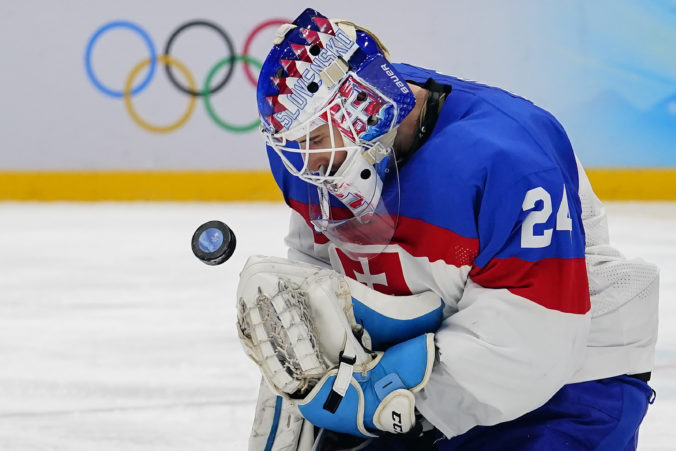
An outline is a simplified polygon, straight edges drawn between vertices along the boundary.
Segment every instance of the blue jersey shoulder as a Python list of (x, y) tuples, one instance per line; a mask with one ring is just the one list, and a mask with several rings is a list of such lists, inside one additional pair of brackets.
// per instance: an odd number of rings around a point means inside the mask
[[(565, 182), (575, 194), (578, 186), (577, 167), (573, 151), (564, 130), (552, 115), (528, 101), (503, 90), (460, 79), (410, 65), (396, 64), (396, 68), (407, 80), (422, 83), (431, 78), (452, 88), (444, 104), (430, 139), (415, 153), (401, 170), (402, 182), (417, 178), (418, 193), (423, 199), (434, 198), (438, 193), (445, 199), (472, 199), (472, 206), (465, 200), (462, 205), (451, 205), (456, 212), (470, 210), (478, 213), (479, 202), (485, 195), (489, 184), (503, 186), (503, 196), (523, 196), (510, 190), (519, 180), (539, 172), (550, 171), (555, 173), (549, 177)], [(459, 222), (457, 218), (445, 218), (441, 216), (429, 218), (438, 225), (452, 228), (469, 237), (476, 224), (469, 218)], [(415, 215), (424, 214), (425, 206), (419, 202), (413, 206)]]
[[(548, 257), (572, 258), (584, 256), (584, 234), (581, 222), (581, 208), (578, 193), (578, 173), (574, 152), (563, 128), (551, 114), (522, 98), (500, 89), (440, 74), (436, 72), (407, 65), (396, 65), (397, 70), (408, 80), (421, 84), (430, 78), (451, 88), (430, 138), (401, 168), (402, 200), (401, 213), (405, 216), (412, 216), (451, 230), (466, 237), (479, 238), (481, 248), (476, 264), (482, 264), (494, 257), (506, 258), (515, 256), (532, 261)], [(564, 227), (556, 224), (557, 212), (563, 210), (572, 223), (572, 230), (553, 234), (551, 244), (537, 248), (539, 237)], [(553, 214), (530, 214), (548, 208), (553, 210)], [(528, 230), (519, 234), (524, 220)], [(534, 217), (543, 219), (533, 224)]]
[[(430, 146), (447, 148), (449, 156), (460, 170), (473, 172), (485, 169), (498, 170), (519, 177), (530, 173), (557, 167), (571, 176), (571, 180), (577, 186), (577, 172), (574, 154), (564, 129), (552, 115), (529, 101), (501, 89), (467, 81), (410, 65), (398, 64), (394, 65), (407, 80), (422, 83), (429, 78), (452, 87), (430, 139)], [(498, 167), (490, 168), (490, 162), (499, 163)]]
[[(575, 236), (566, 240), (574, 246), (566, 245), (562, 234), (562, 246), (548, 246), (546, 256), (573, 257), (585, 252), (580, 213), (577, 167), (574, 154), (563, 128), (550, 114), (526, 100), (502, 90), (408, 65), (395, 65), (405, 80), (421, 84), (431, 78), (452, 88), (444, 104), (429, 140), (409, 158), (400, 169), (401, 204), (400, 215), (421, 220), (468, 238), (478, 238), (481, 244), (479, 262), (498, 256), (507, 257), (517, 255), (528, 260), (536, 260), (543, 257), (541, 250), (523, 247), (516, 231), (531, 212), (545, 207), (547, 202), (557, 208), (563, 203), (565, 192), (568, 215), (575, 224)], [(269, 152), (272, 171), (286, 198), (306, 203), (312, 192), (305, 183), (287, 173), (274, 152)], [(530, 233), (536, 237), (553, 228), (554, 214), (545, 221), (534, 224)], [(531, 209), (523, 207), (530, 191), (535, 203)], [(552, 199), (542, 199), (538, 187), (547, 192)], [(332, 199), (334, 205), (341, 206), (337, 200)]]

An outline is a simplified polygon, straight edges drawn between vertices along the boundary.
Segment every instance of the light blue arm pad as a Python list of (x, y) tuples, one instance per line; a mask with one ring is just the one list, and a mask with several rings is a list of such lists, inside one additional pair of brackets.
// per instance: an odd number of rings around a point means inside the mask
[(443, 302), (440, 297), (431, 292), (427, 292), (409, 296), (395, 296), (382, 294), (348, 278), (352, 296), (353, 310), (357, 323), (362, 325), (370, 336), (373, 350), (384, 350), (394, 344), (402, 342), (425, 333), (435, 333), (441, 324), (443, 314)]
[(398, 412), (386, 409), (386, 414), (382, 415), (380, 427), (375, 417), (377, 409), (388, 396), (397, 390), (418, 391), (423, 388), (430, 376), (435, 356), (433, 334), (425, 334), (394, 346), (378, 356), (380, 357), (365, 371), (353, 371), (350, 384), (337, 409), (333, 413), (326, 406), (337, 373), (335, 369), (328, 372), (298, 407), (302, 415), (313, 424), (334, 431), (362, 437), (374, 436), (372, 431), (384, 430), (390, 428), (397, 430), (396, 426), (386, 424), (383, 419), (409, 416), (408, 423), (414, 422), (412, 408), (407, 411)]

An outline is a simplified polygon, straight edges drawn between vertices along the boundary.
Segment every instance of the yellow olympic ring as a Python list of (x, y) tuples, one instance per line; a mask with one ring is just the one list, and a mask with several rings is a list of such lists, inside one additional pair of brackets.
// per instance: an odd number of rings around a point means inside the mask
[[(175, 130), (182, 126), (189, 118), (195, 108), (197, 97), (191, 95), (188, 106), (186, 111), (179, 120), (172, 124), (164, 126), (152, 125), (140, 117), (133, 108), (131, 100), (131, 94), (133, 82), (138, 73), (151, 62), (150, 58), (144, 60), (134, 67), (128, 77), (125, 84), (123, 94), (125, 107), (136, 124), (146, 130), (157, 133), (167, 133)], [(166, 55), (159, 55), (156, 60), (170, 66), (176, 66), (185, 77), (188, 83), (189, 89), (193, 91), (197, 89), (194, 79), (185, 65), (174, 59)]]

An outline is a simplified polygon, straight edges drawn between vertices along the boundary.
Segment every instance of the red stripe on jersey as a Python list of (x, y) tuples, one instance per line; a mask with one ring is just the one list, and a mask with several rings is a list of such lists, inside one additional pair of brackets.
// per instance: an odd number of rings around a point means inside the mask
[(565, 313), (584, 314), (590, 310), (590, 299), (586, 266), (584, 258), (567, 259), (557, 258), (549, 258), (533, 262), (526, 261), (515, 257), (511, 257), (503, 259), (492, 258), (485, 267), (473, 267), (469, 275), (474, 282), (486, 288), (505, 288), (514, 294), (525, 298), (549, 309), (557, 310)]
[[(422, 220), (404, 217), (399, 217), (396, 230), (390, 243), (400, 246), (413, 257), (426, 257), (432, 262), (442, 259), (445, 263), (458, 267), (466, 265), (472, 265), (474, 260), (478, 253), (479, 245), (478, 239), (464, 237), (447, 229), (430, 224)], [(308, 225), (312, 228), (309, 217), (309, 207), (305, 204), (288, 198), (289, 205), (303, 217)], [(342, 218), (349, 217), (349, 210), (332, 207), (331, 212), (336, 218)], [(329, 240), (323, 235), (314, 231), (314, 240), (315, 244), (326, 244)]]
[(466, 265), (472, 265), (478, 253), (479, 245), (479, 239), (464, 237), (447, 229), (430, 224), (418, 219), (399, 217), (397, 228), (392, 241), (400, 246), (414, 257), (427, 257), (431, 262), (442, 260), (447, 264), (459, 267)]

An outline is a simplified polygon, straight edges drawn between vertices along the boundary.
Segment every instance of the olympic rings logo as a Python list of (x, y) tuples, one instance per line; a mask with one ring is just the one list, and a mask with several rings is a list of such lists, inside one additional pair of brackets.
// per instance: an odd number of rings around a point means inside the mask
[[(150, 35), (138, 25), (129, 21), (115, 21), (104, 24), (94, 32), (87, 43), (84, 60), (87, 76), (96, 88), (105, 95), (115, 98), (122, 98), (126, 109), (133, 121), (142, 128), (148, 131), (158, 133), (166, 133), (174, 131), (186, 123), (192, 114), (198, 97), (202, 98), (208, 116), (220, 127), (233, 133), (245, 133), (258, 127), (259, 122), (258, 118), (247, 124), (232, 124), (220, 118), (213, 109), (211, 96), (225, 87), (230, 80), (237, 62), (242, 63), (246, 79), (256, 88), (257, 78), (251, 70), (251, 65), (260, 70), (262, 63), (249, 55), (250, 47), (256, 36), (264, 29), (291, 22), (284, 19), (270, 19), (257, 25), (247, 36), (241, 53), (237, 55), (232, 41), (228, 34), (220, 27), (212, 22), (204, 20), (194, 20), (184, 23), (171, 33), (166, 43), (162, 54), (158, 55)], [(96, 75), (92, 66), (92, 52), (97, 41), (107, 32), (116, 28), (126, 29), (138, 34), (143, 40), (150, 56), (133, 67), (127, 77), (122, 90), (116, 90), (104, 85)], [(177, 37), (186, 30), (195, 27), (205, 27), (213, 31), (223, 39), (230, 55), (220, 59), (209, 71), (200, 89), (198, 87), (192, 74), (184, 64), (171, 56), (171, 49)], [(149, 84), (155, 75), (158, 62), (164, 64), (166, 74), (171, 84), (181, 92), (189, 96), (188, 105), (182, 116), (173, 123), (166, 125), (153, 124), (140, 117), (132, 105), (132, 97), (143, 91)], [(222, 79), (212, 86), (212, 82), (216, 74), (226, 66), (227, 70)], [(177, 69), (187, 82), (187, 86), (183, 85), (176, 79), (172, 68)], [(145, 77), (135, 85), (134, 83), (141, 70), (150, 66)]]

